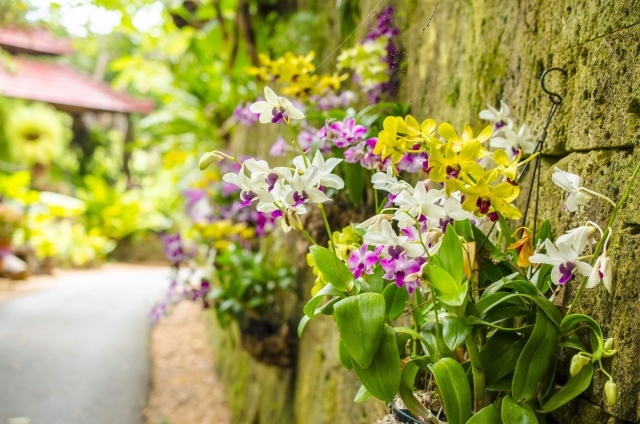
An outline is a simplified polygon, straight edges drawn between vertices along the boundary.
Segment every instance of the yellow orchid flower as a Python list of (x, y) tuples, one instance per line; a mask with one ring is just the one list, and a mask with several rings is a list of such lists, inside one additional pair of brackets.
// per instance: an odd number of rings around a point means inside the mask
[(436, 128), (436, 122), (432, 119), (426, 119), (420, 125), (418, 122), (413, 116), (407, 115), (404, 120), (399, 117), (397, 118), (398, 124), (398, 133), (405, 134), (404, 138), (413, 144), (420, 142), (426, 143), (434, 132)]
[(492, 221), (496, 221), (498, 218), (496, 211), (502, 213), (506, 218), (515, 219), (521, 218), (522, 214), (518, 208), (510, 203), (517, 198), (520, 192), (520, 188), (509, 183), (505, 182), (492, 186), (488, 184), (486, 179), (482, 178), (475, 186), (466, 186), (463, 184), (458, 184), (457, 188), (467, 196), (462, 205), (463, 209), (471, 212), (479, 216), (488, 215)]
[(525, 164), (536, 157), (540, 152), (536, 152), (523, 161), (519, 161), (522, 155), (522, 151), (520, 151), (516, 158), (510, 161), (507, 153), (503, 150), (496, 150), (493, 154), (493, 160), (498, 166), (495, 170), (496, 178), (498, 173), (503, 175), (512, 181), (516, 180), (517, 174), (517, 168)]
[[(439, 182), (443, 182), (452, 181), (448, 184), (447, 191), (449, 195), (453, 188), (453, 183), (459, 179), (472, 183), (482, 178), (484, 171), (482, 167), (476, 162), (479, 153), (483, 148), (481, 144), (477, 139), (464, 144), (460, 150), (456, 152), (453, 145), (449, 143), (441, 145), (438, 140), (432, 140), (431, 144), (429, 162), (430, 169), (429, 176), (432, 181)], [(444, 146), (444, 155), (440, 152)]]
[[(471, 128), (468, 124), (465, 124), (463, 133), (460, 137), (451, 124), (445, 122), (439, 125), (438, 129), (438, 133), (447, 143), (452, 145), (453, 150), (457, 152), (461, 150), (462, 146), (468, 143), (473, 143), (478, 142), (481, 144), (490, 138), (492, 131), (492, 127), (488, 126), (479, 134), (475, 137), (473, 136), (473, 132)], [(487, 151), (483, 146), (477, 153), (477, 159), (484, 157), (487, 153)]]
[(391, 157), (394, 164), (400, 161), (410, 147), (407, 140), (402, 138), (398, 139), (397, 135), (398, 129), (398, 121), (400, 118), (389, 116), (383, 121), (383, 131), (379, 132), (378, 140), (374, 149), (373, 153), (377, 155), (381, 155), (382, 160)]

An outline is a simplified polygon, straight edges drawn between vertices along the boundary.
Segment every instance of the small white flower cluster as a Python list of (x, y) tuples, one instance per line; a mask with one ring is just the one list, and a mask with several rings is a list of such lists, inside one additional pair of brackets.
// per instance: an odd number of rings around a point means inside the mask
[(498, 149), (503, 149), (509, 156), (509, 160), (518, 156), (519, 152), (528, 155), (534, 153), (535, 145), (530, 129), (526, 124), (522, 124), (519, 129), (516, 130), (513, 119), (509, 117), (510, 109), (508, 105), (502, 100), (499, 111), (490, 105), (487, 105), (488, 109), (483, 110), (479, 113), (479, 117), (484, 120), (490, 121), (493, 125), (493, 131), (491, 139), (489, 141), (491, 148)]
[(241, 208), (250, 205), (254, 200), (258, 201), (257, 210), (264, 213), (271, 213), (273, 217), (282, 217), (281, 224), (284, 231), (288, 232), (293, 228), (302, 228), (298, 216), (307, 213), (306, 204), (311, 203), (320, 204), (331, 200), (324, 192), (326, 188), (342, 189), (345, 181), (331, 172), (343, 160), (332, 158), (325, 160), (319, 151), (315, 155), (311, 163), (306, 157), (300, 156), (293, 159), (294, 168), (281, 167), (271, 168), (265, 160), (248, 159), (243, 164), (238, 174), (230, 173), (224, 175), (223, 180), (241, 188)]
[[(603, 252), (596, 260), (593, 266), (582, 261), (593, 256), (581, 257), (586, 247), (594, 243), (593, 238), (597, 229), (604, 238), (604, 234), (598, 225), (589, 221), (586, 225), (570, 230), (564, 235), (559, 237), (554, 245), (549, 239), (545, 240), (546, 255), (536, 254), (529, 258), (532, 263), (553, 265), (552, 280), (555, 284), (566, 284), (576, 273), (588, 278), (587, 288), (596, 287), (601, 280), (606, 289), (611, 293), (612, 285), (612, 271), (610, 258), (607, 254), (607, 246), (612, 232), (611, 227), (607, 229), (606, 239), (603, 244)], [(587, 204), (594, 196), (602, 198), (616, 206), (612, 200), (601, 194), (580, 186), (580, 176), (562, 170), (556, 167), (552, 177), (554, 183), (569, 193), (564, 208), (571, 212), (576, 212), (579, 206)]]

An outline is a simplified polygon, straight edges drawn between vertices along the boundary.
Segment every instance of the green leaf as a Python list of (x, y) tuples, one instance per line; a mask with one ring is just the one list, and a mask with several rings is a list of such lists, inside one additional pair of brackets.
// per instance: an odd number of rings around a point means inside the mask
[(431, 265), (427, 265), (425, 268), (425, 276), (427, 279), (430, 286), (438, 290), (439, 294), (446, 295), (455, 294), (460, 286), (447, 271), (439, 267)]
[(546, 369), (557, 340), (558, 332), (556, 327), (543, 311), (539, 311), (536, 315), (536, 322), (532, 333), (518, 359), (512, 383), (512, 396), (519, 401), (523, 400), (526, 401), (530, 400), (535, 394), (537, 386), (543, 376)]
[(367, 368), (362, 368), (354, 359), (353, 364), (353, 368), (361, 382), (372, 395), (381, 400), (385, 401), (389, 401), (393, 399), (398, 391), (401, 380), (401, 368), (396, 339), (396, 332), (392, 327), (385, 325), (383, 331), (383, 335), (379, 344), (379, 348), (370, 364)]
[(389, 284), (382, 293), (385, 299), (387, 313), (391, 322), (400, 316), (404, 310), (409, 297), (407, 289), (403, 287), (399, 287), (395, 284)]
[(426, 346), (428, 344), (426, 339), (419, 333), (412, 329), (407, 327), (394, 327), (394, 330), (398, 333), (402, 333), (407, 334), (418, 340)]
[(534, 412), (528, 404), (516, 404), (510, 396), (504, 396), (501, 409), (503, 424), (538, 424), (538, 420)]
[(384, 281), (383, 277), (384, 273), (384, 269), (381, 267), (377, 267), (374, 272), (369, 278), (370, 292), (382, 293), (384, 288)]
[(307, 303), (303, 309), (304, 314), (309, 318), (313, 318), (316, 310), (322, 301), (325, 296), (335, 296), (344, 297), (346, 294), (336, 288), (331, 284), (327, 284), (311, 299)]
[(495, 382), (490, 384), (486, 384), (485, 388), (487, 391), (502, 392), (507, 392), (511, 390), (512, 381), (513, 377), (513, 371), (501, 379)]
[(341, 341), (340, 339), (338, 348), (339, 358), (340, 362), (343, 368), (347, 370), (351, 370), (353, 368), (352, 364), (351, 359), (342, 340)]
[(474, 415), (471, 418), (466, 424), (503, 424), (500, 411), (496, 407), (494, 404), (490, 404), (479, 411)]
[(596, 358), (600, 358), (602, 356), (604, 348), (604, 337), (601, 328), (597, 322), (587, 315), (579, 314), (572, 314), (564, 317), (562, 320), (560, 327), (563, 334), (565, 334), (572, 330), (577, 325), (581, 325), (588, 329), (590, 333), (590, 340), (593, 354)]
[(542, 224), (536, 234), (535, 237), (534, 245), (538, 245), (538, 242), (542, 242), (547, 239), (551, 239), (552, 235), (551, 225), (549, 219), (546, 219)]
[(587, 389), (589, 386), (593, 377), (594, 369), (593, 363), (588, 363), (582, 367), (579, 373), (575, 376), (570, 377), (566, 384), (546, 402), (539, 412), (544, 413), (550, 412), (560, 407), (576, 397)]
[(367, 400), (373, 396), (364, 386), (365, 385), (361, 385), (354, 399), (354, 403), (359, 403), (363, 402)]
[[(417, 363), (412, 360), (405, 364), (401, 374), (401, 381), (399, 391), (400, 396), (409, 411), (416, 416), (429, 417), (430, 413), (426, 407), (414, 396), (414, 391), (413, 389), (416, 376), (421, 367), (419, 367)], [(429, 358), (428, 356), (423, 358)]]
[(345, 188), (348, 190), (351, 202), (356, 208), (361, 203), (368, 179), (367, 177), (366, 170), (358, 164), (354, 164), (343, 162), (341, 165), (344, 175)]
[(468, 381), (463, 368), (458, 362), (450, 358), (443, 358), (437, 362), (429, 365), (429, 366), (435, 378), (443, 400), (445, 411), (449, 424), (465, 424), (471, 416), (471, 393)]
[(510, 332), (496, 331), (487, 341), (480, 351), (480, 357), (484, 368), (485, 374), (486, 384), (491, 384), (498, 381), (515, 369), (518, 359), (527, 341), (519, 336)]
[[(441, 357), (454, 357), (451, 351), (446, 345), (442, 336), (436, 337), (436, 322), (431, 322), (422, 326), (420, 333), (425, 344), (425, 346), (431, 356), (435, 358), (436, 356), (436, 342), (438, 347), (438, 352)], [(443, 335), (442, 323), (438, 323), (438, 327), (440, 335)]]
[(472, 327), (467, 322), (465, 318), (461, 318), (448, 316), (443, 319), (443, 337), (447, 347), (453, 351), (459, 346), (463, 344), (466, 338), (471, 333)]
[(447, 225), (440, 249), (439, 250), (438, 256), (444, 264), (444, 268), (458, 285), (462, 284), (463, 274), (464, 276), (464, 262), (462, 245), (456, 232), (453, 226)]
[(301, 337), (306, 326), (310, 320), (311, 318), (306, 315), (301, 319), (297, 329), (298, 337)]
[(368, 367), (376, 354), (382, 337), (386, 312), (384, 297), (377, 293), (364, 293), (359, 295), (345, 298), (335, 304), (333, 317), (337, 325), (342, 340), (349, 354), (356, 363), (364, 368)]
[(513, 231), (506, 220), (502, 215), (503, 214), (499, 214), (499, 225), (502, 237), (503, 237), (505, 241), (507, 246), (513, 244), (514, 240), (512, 236)]
[(446, 306), (452, 307), (446, 310), (460, 314), (458, 308), (459, 307), (464, 305), (467, 298), (468, 286), (468, 282), (466, 282), (457, 288), (456, 292), (449, 294), (441, 294), (437, 299)]
[(330, 250), (318, 245), (314, 245), (309, 248), (316, 266), (326, 279), (338, 290), (344, 292), (350, 292), (353, 287), (355, 280), (353, 275), (344, 263)]
[(458, 235), (463, 237), (468, 242), (473, 242), (474, 240), (472, 225), (469, 219), (466, 219), (462, 221), (454, 221), (454, 226), (455, 230)]

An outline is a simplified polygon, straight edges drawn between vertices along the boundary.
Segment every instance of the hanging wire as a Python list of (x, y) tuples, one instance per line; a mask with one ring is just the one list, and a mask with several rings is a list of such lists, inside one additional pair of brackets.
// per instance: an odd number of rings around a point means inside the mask
[[(567, 74), (566, 70), (557, 67), (545, 70), (540, 77), (540, 84), (542, 89), (548, 96), (552, 104), (534, 150), (531, 154), (540, 153), (535, 160), (535, 168), (532, 176), (523, 219), (523, 224), (525, 226), (534, 186), (534, 181), (537, 181), (536, 188), (536, 200), (534, 208), (534, 214), (533, 235), (535, 238), (537, 223), (539, 194), (541, 163), (541, 154), (544, 143), (547, 137), (547, 130), (558, 108), (563, 101), (563, 97), (559, 94), (548, 90), (545, 84), (545, 80), (548, 74), (555, 71), (560, 72), (566, 76)], [(482, 249), (488, 240), (495, 227), (498, 222), (494, 222), (490, 228), (478, 251)], [(520, 183), (527, 171), (531, 162), (527, 162), (515, 182)]]
[(418, 420), (404, 410), (398, 408), (393, 402), (389, 402), (388, 404), (389, 408), (393, 411), (396, 416), (400, 415), (402, 417), (402, 421), (400, 422), (408, 423), (412, 423), (423, 424), (423, 422)]

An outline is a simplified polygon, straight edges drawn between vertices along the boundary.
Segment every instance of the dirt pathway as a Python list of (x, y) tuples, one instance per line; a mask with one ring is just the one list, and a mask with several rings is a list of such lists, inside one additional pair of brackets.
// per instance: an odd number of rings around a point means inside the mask
[(160, 321), (153, 329), (151, 344), (152, 368), (152, 387), (147, 407), (144, 412), (146, 424), (229, 424), (231, 420), (230, 412), (225, 404), (223, 387), (214, 374), (213, 353), (208, 343), (206, 328), (200, 305), (185, 301), (176, 307), (169, 316)]

